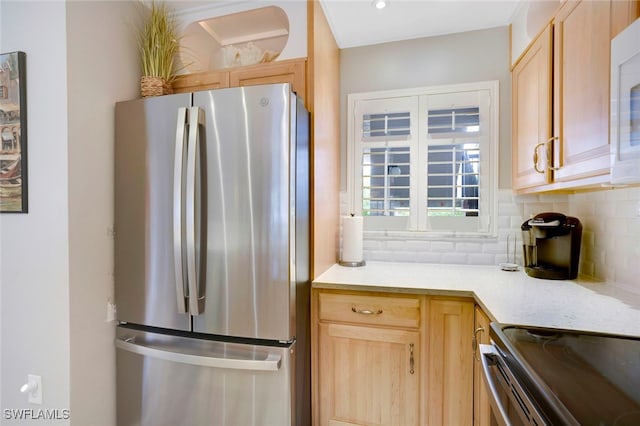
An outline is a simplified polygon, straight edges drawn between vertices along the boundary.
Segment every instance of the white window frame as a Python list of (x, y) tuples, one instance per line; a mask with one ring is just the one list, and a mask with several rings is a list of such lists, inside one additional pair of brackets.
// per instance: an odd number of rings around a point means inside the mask
[[(364, 145), (361, 134), (363, 113), (398, 112), (401, 108), (397, 105), (403, 102), (416, 106), (411, 108), (411, 136), (402, 140), (392, 139), (373, 142), (366, 141), (367, 146), (375, 147), (396, 146), (410, 143), (411, 157), (411, 185), (410, 194), (411, 202), (410, 215), (406, 217), (373, 216), (364, 218), (365, 232), (381, 232), (387, 235), (405, 232), (426, 237), (497, 237), (497, 231), (498, 156), (499, 112), (499, 81), (483, 81), (479, 82), (349, 94), (347, 101), (348, 112), (347, 123), (347, 185), (348, 213), (362, 215), (362, 149)], [(482, 125), (487, 138), (488, 146), (482, 147), (480, 162), (482, 171), (480, 183), (480, 209), (489, 213), (481, 216), (478, 225), (464, 226), (474, 222), (471, 217), (434, 219), (427, 216), (426, 201), (426, 147), (428, 142), (427, 123), (428, 100), (431, 95), (454, 95), (461, 92), (479, 92), (488, 93), (488, 104), (483, 112)], [(370, 104), (386, 105), (387, 102), (389, 107), (375, 110), (363, 109), (363, 105)], [(424, 147), (424, 151), (417, 148)]]

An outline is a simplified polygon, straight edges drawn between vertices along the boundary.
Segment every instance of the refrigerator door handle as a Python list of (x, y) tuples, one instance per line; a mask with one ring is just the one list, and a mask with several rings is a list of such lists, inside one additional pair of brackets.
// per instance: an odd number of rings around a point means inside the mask
[(132, 340), (127, 340), (115, 339), (115, 346), (120, 349), (133, 353), (163, 360), (199, 366), (227, 369), (249, 370), (256, 371), (279, 371), (281, 364), (281, 356), (278, 354), (270, 353), (262, 360), (229, 358), (210, 356), (205, 356), (171, 351), (156, 348), (139, 343)]
[(187, 313), (187, 301), (185, 287), (185, 283), (183, 259), (184, 250), (183, 231), (183, 208), (184, 204), (183, 189), (183, 181), (184, 155), (188, 116), (188, 109), (183, 107), (178, 109), (177, 120), (174, 161), (173, 180), (173, 246), (175, 277), (175, 283), (178, 313)]
[(187, 148), (186, 183), (186, 209), (185, 218), (187, 277), (189, 300), (189, 310), (192, 316), (199, 315), (204, 312), (204, 296), (201, 296), (200, 280), (202, 279), (200, 272), (202, 251), (198, 244), (202, 244), (203, 239), (198, 236), (199, 216), (200, 212), (199, 205), (201, 199), (197, 199), (197, 168), (200, 152), (199, 146), (201, 142), (200, 133), (204, 125), (204, 111), (198, 107), (192, 107), (189, 116), (189, 132)]

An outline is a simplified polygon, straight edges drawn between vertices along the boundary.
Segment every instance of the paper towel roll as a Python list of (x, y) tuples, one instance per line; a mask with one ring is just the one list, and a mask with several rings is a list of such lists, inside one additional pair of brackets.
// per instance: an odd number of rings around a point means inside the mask
[(342, 262), (355, 263), (363, 262), (363, 217), (359, 216), (342, 216), (343, 228), (342, 255)]

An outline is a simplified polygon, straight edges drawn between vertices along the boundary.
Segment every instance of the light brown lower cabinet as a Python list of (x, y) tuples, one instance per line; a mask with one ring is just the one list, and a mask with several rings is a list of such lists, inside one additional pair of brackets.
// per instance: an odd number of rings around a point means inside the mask
[(336, 426), (359, 425), (363, 426), (460, 425), (471, 425), (473, 421), (473, 360), (472, 347), (474, 304), (472, 300), (464, 298), (445, 298), (411, 294), (314, 289), (312, 293), (312, 350), (313, 424), (317, 426)]
[(489, 332), (490, 320), (484, 311), (479, 306), (475, 306), (475, 320), (473, 345), (474, 349), (474, 372), (473, 376), (474, 384), (474, 417), (473, 422), (474, 426), (490, 426), (490, 397), (487, 389), (482, 377), (482, 367), (478, 348), (477, 344), (490, 344)]
[(321, 401), (320, 424), (337, 425), (419, 425), (419, 374), (422, 370), (416, 368), (415, 361), (420, 355), (420, 334), (416, 331), (412, 331), (340, 324), (319, 324), (320, 362), (319, 367), (321, 388), (327, 390)]
[(473, 420), (473, 358), (472, 349), (474, 304), (472, 300), (431, 298), (428, 304), (429, 311), (427, 329), (428, 338), (427, 405), (427, 425), (471, 425)]

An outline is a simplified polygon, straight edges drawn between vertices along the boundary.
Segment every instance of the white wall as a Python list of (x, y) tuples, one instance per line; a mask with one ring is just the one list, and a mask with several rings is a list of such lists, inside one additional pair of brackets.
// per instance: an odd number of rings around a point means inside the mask
[(113, 168), (114, 102), (139, 97), (139, 64), (134, 30), (141, 15), (138, 11), (139, 3), (128, 1), (73, 1), (67, 3), (67, 34), (69, 165), (69, 276), (71, 368), (70, 375), (71, 425), (115, 426), (115, 377), (114, 324), (106, 322), (106, 304), (108, 299), (113, 300)]
[[(507, 237), (511, 238), (510, 249), (511, 257), (514, 237), (520, 242), (520, 225), (532, 215), (545, 211), (556, 211), (579, 218), (584, 225), (580, 265), (580, 274), (640, 294), (640, 245), (637, 240), (640, 233), (640, 188), (595, 191), (569, 195), (549, 194), (514, 196), (511, 189), (511, 98), (508, 29), (503, 28), (494, 29), (341, 50), (342, 171), (342, 190), (346, 189), (346, 95), (352, 93), (479, 80), (500, 79), (500, 188), (498, 196), (498, 239), (424, 239), (409, 232), (383, 236), (364, 233), (364, 256), (366, 260), (466, 264), (495, 264), (507, 260)], [(547, 2), (525, 2), (514, 17), (512, 56), (514, 61), (550, 18), (559, 3), (554, 0)], [(342, 215), (347, 213), (346, 195), (343, 191), (341, 205)], [(517, 261), (521, 262), (521, 248), (516, 250)]]
[[(29, 175), (28, 184), (29, 214), (0, 214), (0, 243), (2, 247), (2, 267), (0, 271), (0, 284), (2, 288), (1, 323), (2, 331), (2, 363), (1, 367), (2, 409), (35, 408), (68, 409), (70, 405), (69, 382), (69, 250), (68, 231), (67, 94), (66, 31), (65, 3), (60, 1), (25, 2), (19, 1), (2, 2), (1, 41), (0, 51), (7, 52), (17, 50), (26, 51), (28, 155)], [(26, 396), (18, 392), (29, 373), (42, 375), (44, 393), (42, 407), (28, 405)], [(20, 424), (43, 424), (42, 421), (13, 421), (2, 417), (3, 425)], [(56, 423), (62, 425), (70, 423), (62, 420)]]
[[(27, 55), (29, 198), (30, 213), (22, 215), (0, 215), (0, 247), (1, 333), (0, 408), (71, 409), (71, 420), (57, 420), (55, 424), (115, 426), (115, 367), (113, 341), (113, 324), (106, 323), (106, 304), (113, 292), (113, 260), (111, 231), (113, 220), (113, 111), (115, 101), (139, 97), (139, 68), (133, 31), (138, 17), (136, 2), (124, 1), (85, 2), (67, 1), (24, 2), (2, 0), (0, 51), (23, 50)], [(30, 405), (18, 391), (29, 372), (43, 376), (43, 406)], [(47, 424), (41, 420), (16, 422), (2, 417), (1, 424)]]
[(353, 48), (343, 49), (340, 54), (341, 104), (341, 176), (341, 188), (346, 190), (346, 99), (348, 94), (353, 93), (492, 80), (499, 80), (500, 99), (499, 160), (499, 187), (511, 187), (511, 128), (510, 124), (511, 104), (511, 84), (509, 68), (509, 37), (508, 26), (491, 29), (403, 41)]
[(520, 3), (512, 19), (511, 30), (512, 43), (511, 44), (511, 64), (515, 63), (530, 43), (547, 24), (551, 19), (555, 11), (561, 4), (560, 0), (538, 1), (527, 0)]
[[(269, 6), (276, 6), (282, 9), (288, 17), (289, 31), (288, 40), (277, 59), (280, 60), (307, 57), (307, 6), (306, 1), (276, 0), (241, 1), (231, 0), (221, 0), (206, 3), (196, 2), (186, 2), (179, 0), (171, 0), (166, 2), (169, 6), (175, 10), (180, 33), (184, 32), (187, 27), (195, 22)], [(184, 40), (188, 50), (192, 40)], [(189, 58), (187, 53), (184, 58)], [(193, 50), (197, 50), (196, 45)]]

